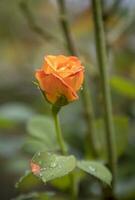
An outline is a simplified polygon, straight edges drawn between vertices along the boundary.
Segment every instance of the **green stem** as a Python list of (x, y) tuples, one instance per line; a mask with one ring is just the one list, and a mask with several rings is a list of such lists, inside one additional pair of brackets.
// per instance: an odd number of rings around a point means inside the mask
[(69, 175), (71, 186), (71, 199), (73, 200), (77, 200), (78, 198), (78, 181), (77, 183), (75, 175), (76, 174), (72, 173)]
[[(55, 125), (57, 140), (59, 144), (61, 152), (63, 155), (67, 155), (68, 153), (65, 145), (64, 138), (63, 138), (60, 124), (59, 119), (58, 112), (55, 111), (55, 109), (52, 109), (53, 116)], [(74, 177), (74, 175), (72, 172), (70, 175), (69, 173), (69, 177), (71, 184), (71, 194), (72, 200), (75, 200), (77, 198), (77, 194), (76, 181)]]
[(92, 0), (93, 9), (93, 13), (95, 28), (96, 47), (97, 53), (97, 58), (100, 71), (101, 80), (101, 84), (103, 96), (104, 104), (104, 116), (106, 132), (106, 136), (108, 153), (108, 160), (109, 166), (113, 176), (112, 185), (113, 193), (114, 191), (115, 182), (116, 176), (116, 163), (117, 159), (116, 152), (115, 144), (114, 131), (113, 121), (112, 112), (112, 107), (110, 89), (109, 82), (109, 78), (107, 72), (107, 67), (108, 65), (107, 60), (107, 56), (106, 47), (104, 30), (103, 26), (102, 13), (101, 4), (101, 0)]
[(61, 152), (63, 155), (67, 155), (67, 150), (65, 144), (64, 139), (62, 135), (61, 127), (60, 126), (59, 117), (57, 113), (55, 112), (53, 112), (53, 115), (55, 126), (57, 139), (60, 147)]

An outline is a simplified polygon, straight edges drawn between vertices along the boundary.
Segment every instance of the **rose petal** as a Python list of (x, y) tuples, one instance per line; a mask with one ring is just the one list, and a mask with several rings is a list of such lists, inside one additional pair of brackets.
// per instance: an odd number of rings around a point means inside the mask
[(49, 55), (44, 57), (45, 62), (43, 66), (43, 69), (45, 73), (49, 73), (54, 72), (54, 74), (57, 70), (57, 67), (64, 64), (66, 65), (67, 59), (68, 58), (62, 55), (56, 56)]
[(78, 91), (80, 88), (83, 82), (84, 76), (84, 74), (83, 70), (81, 70), (65, 78), (64, 81), (74, 89), (72, 90)]
[(51, 103), (55, 103), (61, 96), (65, 96), (66, 97), (68, 101), (72, 101), (78, 98), (77, 94), (76, 93), (69, 85), (64, 82), (62, 78), (61, 78), (55, 74), (47, 74), (42, 70), (38, 70), (36, 73), (36, 77), (39, 82), (41, 89), (46, 92), (45, 93), (47, 98)]
[(72, 75), (72, 74), (77, 72), (81, 70), (80, 69), (84, 68), (83, 67), (80, 62), (80, 61), (77, 57), (73, 56), (71, 56), (67, 57), (62, 55), (56, 56), (48, 55), (47, 57), (46, 55), (44, 59), (45, 61), (42, 67), (42, 68), (46, 74), (54, 73), (55, 74), (63, 78), (67, 77), (68, 76)]

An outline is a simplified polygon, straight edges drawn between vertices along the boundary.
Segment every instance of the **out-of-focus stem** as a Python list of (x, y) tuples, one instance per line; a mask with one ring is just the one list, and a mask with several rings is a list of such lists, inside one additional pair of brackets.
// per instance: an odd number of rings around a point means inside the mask
[(95, 134), (94, 134), (96, 130), (95, 124), (94, 120), (95, 121), (94, 113), (93, 108), (91, 97), (90, 91), (88, 85), (88, 79), (87, 75), (86, 75), (83, 88), (82, 92), (83, 94), (83, 102), (85, 109), (85, 116), (87, 124), (88, 130), (87, 129), (86, 140), (86, 147), (88, 151), (88, 155), (90, 150), (92, 151), (91, 153), (92, 157), (97, 158), (98, 158), (98, 149), (95, 138)]
[(46, 41), (50, 41), (54, 40), (62, 45), (66, 45), (65, 44), (61, 39), (56, 36), (56, 34), (53, 34), (51, 31), (47, 30), (41, 26), (37, 23), (35, 17), (32, 12), (29, 5), (29, 0), (21, 0), (19, 3), (20, 8), (22, 12), (22, 13), (26, 19), (29, 27), (30, 27), (32, 31), (39, 35), (40, 37), (41, 38)]
[(73, 41), (73, 37), (71, 33), (67, 17), (67, 12), (65, 4), (65, 0), (58, 0), (59, 11), (60, 15), (60, 21), (61, 25), (64, 35), (67, 45), (67, 48), (70, 54), (78, 56), (77, 55), (78, 53)]
[[(97, 157), (97, 150), (93, 135), (94, 135), (95, 130), (93, 122), (94, 120), (94, 115), (93, 108), (91, 100), (90, 93), (87, 82), (87, 80), (85, 80), (84, 86), (82, 94), (82, 98), (84, 106), (86, 119), (87, 123), (87, 129), (88, 129), (87, 133), (87, 137), (89, 140), (89, 147), (91, 148), (93, 157)], [(71, 55), (79, 56), (79, 54), (75, 45), (74, 40), (73, 42), (73, 37), (70, 28), (69, 23), (67, 17), (67, 12), (65, 2), (64, 0), (58, 0), (59, 9), (60, 17), (60, 21), (64, 36), (67, 43), (67, 47), (68, 51)]]
[(93, 13), (95, 28), (96, 47), (97, 53), (98, 66), (99, 66), (101, 82), (103, 96), (104, 110), (104, 118), (105, 124), (107, 145), (108, 153), (108, 159), (109, 167), (112, 173), (113, 177), (112, 184), (112, 189), (114, 193), (115, 182), (116, 176), (116, 160), (117, 162), (115, 143), (114, 134), (114, 130), (112, 112), (112, 107), (110, 89), (109, 82), (109, 78), (107, 72), (107, 67), (108, 65), (107, 60), (107, 56), (106, 47), (104, 30), (103, 25), (102, 13), (101, 4), (101, 0), (92, 0), (93, 9)]
[[(58, 0), (59, 11), (60, 15), (60, 21), (63, 32), (67, 46), (68, 52), (72, 55), (78, 56), (78, 52), (74, 43), (73, 40), (69, 25), (67, 17), (67, 13), (66, 9), (65, 2), (64, 0)], [(77, 198), (78, 194), (78, 187), (73, 173), (71, 177), (72, 185), (72, 192), (71, 190), (72, 194), (72, 198), (75, 199)], [(91, 132), (91, 129), (89, 130), (91, 124), (91, 120), (92, 116), (89, 116), (89, 118), (88, 118), (89, 112), (87, 112), (87, 106), (85, 107), (85, 111), (88, 121), (87, 119), (88, 129), (89, 138), (91, 138), (90, 143), (92, 139), (92, 144), (94, 144), (94, 141), (92, 135), (93, 134), (95, 133)], [(84, 104), (88, 102), (89, 101), (91, 101), (92, 100), (88, 99), (88, 96), (83, 94), (85, 94), (85, 87), (84, 90), (82, 97)]]

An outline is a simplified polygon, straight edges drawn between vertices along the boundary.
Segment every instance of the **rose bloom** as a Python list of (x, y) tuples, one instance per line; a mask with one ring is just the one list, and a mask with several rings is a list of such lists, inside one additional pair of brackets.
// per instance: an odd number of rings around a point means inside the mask
[(37, 70), (35, 76), (38, 81), (39, 85), (41, 89), (45, 95), (48, 101), (54, 104), (62, 97), (66, 98), (66, 101), (69, 102), (76, 100), (78, 97), (77, 92), (80, 88), (83, 82), (84, 76), (84, 68), (81, 64), (80, 60), (77, 57), (73, 56), (68, 56), (68, 57), (61, 55), (55, 56), (49, 55), (44, 57), (44, 61), (43, 65), (41, 69)]

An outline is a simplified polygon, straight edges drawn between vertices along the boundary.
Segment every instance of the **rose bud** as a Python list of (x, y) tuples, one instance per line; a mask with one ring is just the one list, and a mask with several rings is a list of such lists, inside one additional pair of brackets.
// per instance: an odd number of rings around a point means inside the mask
[(78, 98), (77, 91), (80, 89), (83, 82), (84, 76), (84, 68), (78, 58), (73, 56), (68, 56), (68, 57), (61, 55), (56, 56), (48, 55), (49, 56), (45, 56), (43, 65), (41, 69), (37, 70), (35, 76), (38, 81), (39, 85), (40, 88), (46, 97), (49, 102), (53, 104), (58, 104), (56, 103), (61, 101), (59, 100), (64, 98), (64, 102), (61, 102), (63, 105), (69, 102), (71, 102), (77, 99)]

